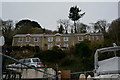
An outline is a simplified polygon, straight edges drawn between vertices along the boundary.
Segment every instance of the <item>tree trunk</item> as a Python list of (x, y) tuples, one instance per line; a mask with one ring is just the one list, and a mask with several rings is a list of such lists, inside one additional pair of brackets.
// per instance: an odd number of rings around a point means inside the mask
[(74, 33), (77, 33), (76, 24), (75, 20), (74, 22), (74, 28), (75, 26), (74, 31)]

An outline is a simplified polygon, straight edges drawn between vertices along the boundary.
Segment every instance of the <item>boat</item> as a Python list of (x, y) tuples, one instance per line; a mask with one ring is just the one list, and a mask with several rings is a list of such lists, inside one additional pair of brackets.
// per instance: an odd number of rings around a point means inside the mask
[[(95, 69), (94, 70), (94, 75), (93, 79), (96, 80), (120, 80), (120, 57), (116, 56), (117, 53), (117, 52), (120, 53), (120, 46), (116, 46), (112, 47), (108, 47), (99, 49), (96, 50), (94, 57), (94, 65)], [(99, 54), (103, 54), (108, 52), (109, 53), (113, 53), (115, 56), (110, 58), (99, 61), (99, 60), (98, 57), (99, 59)]]

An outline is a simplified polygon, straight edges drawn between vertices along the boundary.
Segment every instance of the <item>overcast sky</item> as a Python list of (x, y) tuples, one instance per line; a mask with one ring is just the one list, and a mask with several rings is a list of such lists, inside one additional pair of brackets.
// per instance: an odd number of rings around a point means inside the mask
[(118, 18), (118, 3), (116, 2), (76, 2), (78, 3), (72, 2), (2, 2), (2, 19), (5, 20), (12, 19), (10, 20), (18, 21), (24, 19), (28, 19), (37, 21), (41, 26), (47, 28), (47, 29), (56, 30), (57, 28), (57, 20), (62, 19), (68, 19), (69, 11), (70, 7), (77, 5), (83, 12), (87, 12), (86, 13), (82, 19), (80, 19), (80, 21), (86, 24), (93, 23), (99, 20), (103, 19), (108, 21), (109, 22), (110, 22)]

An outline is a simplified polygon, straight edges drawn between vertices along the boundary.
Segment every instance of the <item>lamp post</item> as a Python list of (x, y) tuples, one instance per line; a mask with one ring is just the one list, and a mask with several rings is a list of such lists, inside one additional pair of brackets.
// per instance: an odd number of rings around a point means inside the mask
[(2, 37), (2, 33), (0, 33), (0, 80), (2, 80), (2, 46), (4, 45), (5, 41), (3, 35)]

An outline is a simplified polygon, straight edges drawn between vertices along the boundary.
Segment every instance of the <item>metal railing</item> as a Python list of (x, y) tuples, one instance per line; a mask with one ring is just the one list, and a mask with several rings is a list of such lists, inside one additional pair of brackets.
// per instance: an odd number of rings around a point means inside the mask
[[(0, 55), (2, 55), (4, 57), (13, 61), (14, 61), (21, 64), (21, 65), (24, 65), (26, 67), (30, 69), (32, 69), (39, 72), (41, 72), (48, 76), (48, 75), (55, 78), (56, 77), (57, 78), (57, 75), (54, 75), (46, 72), (46, 71), (42, 71), (42, 70), (36, 68), (36, 67), (34, 67), (25, 64), (14, 58), (4, 54), (2, 54), (0, 53)], [(3, 80), (11, 80), (9, 79), (11, 75), (8, 74), (12, 74), (13, 75), (12, 78), (13, 78), (12, 80), (16, 80), (15, 78), (16, 78), (17, 73), (19, 75), (19, 79), (18, 80), (20, 80), (21, 79), (21, 76), (22, 76), (20, 72), (17, 72), (13, 70), (9, 70), (9, 69), (3, 70), (4, 71), (3, 74), (7, 74), (4, 76), (4, 78), (7, 78)], [(5, 72), (6, 72), (6, 73)], [(8, 78), (8, 79), (7, 79)]]
[(21, 80), (21, 75), (22, 77), (21, 73), (13, 70), (8, 69), (4, 69), (6, 70), (3, 70), (2, 74), (3, 76), (3, 80), (11, 80), (9, 79), (14, 80)]

